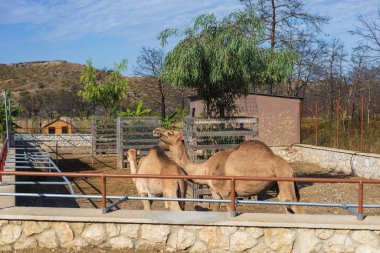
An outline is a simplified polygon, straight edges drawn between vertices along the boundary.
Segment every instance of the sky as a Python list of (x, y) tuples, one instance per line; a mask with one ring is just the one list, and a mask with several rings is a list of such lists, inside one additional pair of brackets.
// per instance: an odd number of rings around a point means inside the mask
[[(141, 53), (142, 46), (153, 47), (160, 47), (157, 36), (160, 31), (167, 28), (183, 28), (189, 26), (197, 15), (214, 13), (217, 17), (221, 17), (233, 11), (243, 8), (238, 0), (0, 0), (0, 62), (5, 64), (31, 61), (62, 60), (83, 64), (90, 58), (93, 62), (94, 66), (100, 69), (106, 68), (110, 69), (116, 63), (124, 59), (128, 59), (128, 68), (127, 75), (132, 75), (136, 65), (136, 59)], [(359, 14), (373, 19), (377, 14), (380, 0), (304, 0), (305, 6), (307, 11), (313, 14), (325, 15), (331, 18), (330, 23), (321, 28), (332, 38), (339, 38), (349, 49), (358, 44), (358, 39), (347, 32), (359, 24), (357, 18)], [(172, 41), (164, 50), (168, 51), (174, 46), (176, 41)]]

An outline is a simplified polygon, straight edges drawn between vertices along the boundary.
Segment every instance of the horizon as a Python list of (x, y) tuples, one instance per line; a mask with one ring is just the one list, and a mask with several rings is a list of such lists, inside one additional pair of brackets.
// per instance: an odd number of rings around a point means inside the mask
[[(159, 32), (166, 28), (183, 28), (189, 26), (197, 15), (214, 13), (219, 19), (229, 13), (244, 8), (238, 0), (209, 0), (205, 2), (198, 0), (190, 2), (182, 0), (154, 0), (150, 1), (144, 0), (138, 2), (125, 0), (114, 1), (110, 5), (108, 1), (93, 1), (89, 0), (77, 1), (72, 0), (62, 1), (32, 1), (14, 0), (16, 1), (0, 3), (0, 11), (5, 14), (0, 17), (0, 34), (3, 39), (0, 43), (0, 64), (13, 64), (44, 61), (65, 61), (85, 65), (90, 58), (97, 69), (109, 69), (122, 59), (128, 59), (128, 71), (122, 74), (133, 77), (137, 58), (143, 46), (150, 47), (160, 47), (159, 42), (156, 38)], [(379, 0), (368, 0), (359, 7), (357, 1), (351, 0), (330, 1), (326, 0), (316, 0), (314, 1), (305, 1), (305, 8), (309, 13), (331, 17), (330, 24), (322, 25), (322, 30), (330, 36), (326, 38), (337, 38), (344, 43), (345, 47), (349, 51), (359, 43), (360, 39), (347, 31), (353, 30), (355, 25), (359, 25), (358, 14), (373, 19), (378, 13)], [(168, 47), (164, 48), (165, 52), (170, 51), (180, 39), (171, 39)]]

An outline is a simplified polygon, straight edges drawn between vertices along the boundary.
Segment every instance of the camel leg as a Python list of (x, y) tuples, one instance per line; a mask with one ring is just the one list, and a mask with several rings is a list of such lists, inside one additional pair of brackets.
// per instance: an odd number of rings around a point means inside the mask
[[(216, 203), (211, 203), (211, 207), (212, 211), (219, 211), (220, 209), (221, 203), (218, 203), (214, 202)], [(213, 199), (222, 199), (220, 195), (215, 191), (211, 188), (210, 188)]]
[[(279, 188), (279, 192), (277, 197), (280, 201), (289, 202), (298, 202), (295, 186), (295, 182), (288, 182), (282, 181), (284, 182), (278, 182)], [(286, 210), (287, 213), (304, 213), (303, 209), (299, 206), (293, 205), (289, 205), (291, 206), (284, 206)]]
[[(148, 200), (142, 200), (143, 206), (144, 206), (144, 210), (151, 210), (151, 207), (152, 201)], [(140, 196), (142, 197), (146, 197), (149, 195), (145, 193), (141, 193)]]
[[(163, 187), (163, 197), (170, 198), (177, 198), (177, 194), (178, 188), (177, 182), (175, 180), (175, 186), (169, 184), (165, 184), (165, 187)], [(178, 202), (176, 201), (168, 201), (168, 206), (170, 211), (182, 211), (182, 210)], [(165, 204), (166, 206), (166, 203)]]

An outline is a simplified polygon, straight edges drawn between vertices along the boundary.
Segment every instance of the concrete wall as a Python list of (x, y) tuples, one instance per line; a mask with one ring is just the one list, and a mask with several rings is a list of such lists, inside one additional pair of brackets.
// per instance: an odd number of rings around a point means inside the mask
[[(59, 209), (56, 216), (28, 216), (25, 209), (12, 210), (20, 215), (13, 213), (13, 218), (0, 212), (0, 251), (8, 251), (21, 249), (44, 248), (73, 248), (91, 246), (106, 248), (129, 249), (159, 252), (244, 252), (268, 252), (277, 253), (294, 252), (298, 253), (325, 252), (350, 252), (371, 253), (380, 252), (380, 233), (379, 220), (357, 221), (353, 217), (331, 216), (283, 215), (279, 214), (280, 220), (275, 216), (266, 216), (262, 214), (254, 214), (257, 223), (250, 224), (246, 216), (229, 218), (222, 213), (186, 212), (187, 213), (150, 211), (151, 212), (137, 211), (133, 212), (130, 219), (127, 212), (121, 213), (124, 217), (117, 218), (117, 214), (105, 215), (101, 218), (93, 217), (77, 217), (65, 218), (60, 214), (65, 213), (68, 209)], [(304, 224), (311, 219), (315, 220), (320, 223)], [(40, 213), (46, 213), (46, 208), (39, 208)], [(98, 210), (88, 209), (90, 214)], [(294, 221), (300, 218), (300, 222)]]
[(353, 175), (366, 178), (371, 178), (376, 179), (380, 178), (380, 155), (376, 154), (363, 153), (352, 151), (308, 145), (300, 144), (296, 144), (289, 147), (272, 147), (272, 150), (289, 162), (296, 162), (314, 164), (323, 168), (329, 169), (333, 171), (347, 175)]

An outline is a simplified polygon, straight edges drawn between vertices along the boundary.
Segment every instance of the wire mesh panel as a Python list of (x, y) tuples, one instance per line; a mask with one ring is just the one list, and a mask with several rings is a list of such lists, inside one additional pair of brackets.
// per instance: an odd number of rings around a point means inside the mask
[(152, 133), (154, 129), (161, 126), (161, 120), (156, 117), (126, 117), (124, 118), (120, 118), (121, 130), (121, 134), (120, 138), (121, 144), (121, 149), (126, 151), (131, 148), (139, 149), (142, 154), (147, 153), (150, 148), (159, 144), (159, 139), (153, 137)]
[(92, 123), (93, 145), (93, 155), (106, 154), (116, 154), (117, 150), (117, 118), (111, 118), (97, 117), (92, 119)]
[(205, 161), (216, 152), (221, 150), (233, 148), (245, 141), (255, 139), (258, 133), (258, 121), (256, 117), (246, 117), (219, 119), (204, 119), (188, 117), (183, 120), (183, 131), (185, 143), (187, 144), (189, 156), (191, 160), (197, 163)]

